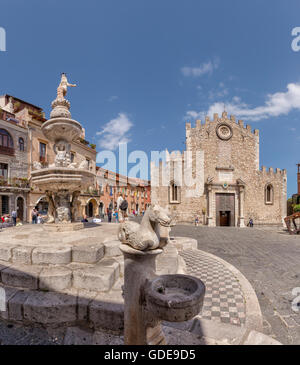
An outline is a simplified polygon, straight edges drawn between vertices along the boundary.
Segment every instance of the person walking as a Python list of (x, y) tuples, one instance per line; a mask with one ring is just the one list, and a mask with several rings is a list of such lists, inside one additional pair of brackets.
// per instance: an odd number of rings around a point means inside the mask
[(116, 206), (116, 210), (118, 213), (118, 217), (121, 222), (122, 219), (122, 212), (120, 208), (121, 205), (123, 200), (122, 193), (120, 192), (118, 197), (117, 200)]
[(32, 224), (37, 224), (37, 212), (36, 208), (33, 208), (32, 213), (31, 211), (32, 220)]
[(195, 226), (199, 226), (199, 219), (197, 215), (195, 218)]
[(120, 212), (119, 216), (120, 222), (124, 222), (127, 216), (127, 213), (128, 203), (125, 197), (124, 198), (121, 203), (119, 207), (119, 212)]
[(110, 224), (112, 220), (113, 204), (113, 200), (111, 199), (107, 212), (108, 216), (108, 221)]
[(1, 216), (1, 230), (3, 227), (4, 222), (5, 224), (5, 220), (4, 216)]
[(11, 214), (13, 221), (13, 225), (16, 226), (17, 214), (16, 210), (13, 210)]
[(119, 223), (119, 214), (117, 210), (116, 210), (113, 215), (114, 215), (115, 219), (115, 223)]

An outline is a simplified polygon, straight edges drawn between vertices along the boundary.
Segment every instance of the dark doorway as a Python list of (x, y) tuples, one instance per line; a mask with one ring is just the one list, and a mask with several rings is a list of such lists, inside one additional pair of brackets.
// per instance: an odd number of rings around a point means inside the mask
[(230, 211), (221, 211), (219, 212), (220, 216), (220, 226), (230, 226)]
[(89, 202), (88, 207), (88, 217), (93, 217), (93, 203), (91, 202)]
[(216, 196), (216, 225), (219, 226), (235, 226), (235, 194), (225, 193), (217, 193)]
[(17, 200), (17, 217), (21, 220), (19, 221), (23, 221), (24, 217), (24, 199), (22, 197), (18, 197)]
[(3, 215), (4, 214), (9, 214), (9, 197), (5, 195), (2, 195), (2, 210), (1, 214)]
[(100, 202), (99, 207), (99, 213), (100, 217), (104, 217), (104, 206), (103, 202)]

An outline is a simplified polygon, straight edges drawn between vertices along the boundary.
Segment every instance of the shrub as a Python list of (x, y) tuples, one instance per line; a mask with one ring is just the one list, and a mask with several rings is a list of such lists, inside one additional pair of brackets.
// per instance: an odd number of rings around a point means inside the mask
[(296, 212), (300, 212), (300, 204), (295, 204), (293, 207), (294, 214)]

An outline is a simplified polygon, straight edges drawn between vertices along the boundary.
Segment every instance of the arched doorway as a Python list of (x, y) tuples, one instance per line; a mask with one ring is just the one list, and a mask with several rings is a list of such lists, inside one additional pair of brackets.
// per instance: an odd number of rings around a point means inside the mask
[(93, 198), (86, 203), (85, 210), (87, 217), (93, 217), (97, 215), (98, 213), (98, 205), (97, 201)]
[(17, 218), (19, 218), (21, 222), (22, 221), (24, 220), (24, 199), (22, 197), (18, 197), (17, 200)]
[(90, 201), (88, 204), (87, 209), (87, 213), (88, 217), (93, 217), (93, 203)]
[(48, 202), (46, 197), (44, 196), (42, 196), (36, 203), (35, 207), (36, 207), (40, 214), (45, 215), (47, 215), (48, 211)]
[(99, 207), (99, 213), (100, 217), (104, 217), (104, 206), (103, 202), (100, 202)]

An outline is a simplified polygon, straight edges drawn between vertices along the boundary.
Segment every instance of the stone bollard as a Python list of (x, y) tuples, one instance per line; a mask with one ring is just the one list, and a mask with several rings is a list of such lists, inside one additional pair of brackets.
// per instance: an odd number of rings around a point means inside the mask
[(155, 275), (156, 267), (155, 261), (157, 256), (164, 251), (158, 248), (158, 249), (143, 251), (137, 250), (127, 245), (121, 244), (120, 248), (124, 256), (124, 341), (125, 345), (161, 345), (166, 344), (165, 338), (161, 326), (161, 321), (179, 322), (189, 320), (199, 313), (202, 308), (205, 290), (205, 287), (202, 281), (194, 277), (186, 275), (163, 275), (159, 276)]
[(146, 320), (147, 314), (144, 310), (144, 306), (145, 300), (143, 291), (148, 281), (155, 277), (155, 272), (156, 268), (155, 261), (157, 255), (163, 253), (162, 249), (158, 249), (149, 251), (140, 251), (132, 248), (126, 245), (121, 244), (120, 248), (124, 256), (124, 300), (125, 304), (124, 313), (124, 341), (125, 345), (147, 345), (147, 337)]

